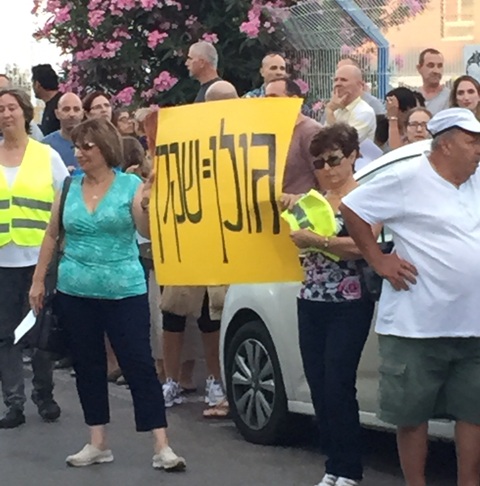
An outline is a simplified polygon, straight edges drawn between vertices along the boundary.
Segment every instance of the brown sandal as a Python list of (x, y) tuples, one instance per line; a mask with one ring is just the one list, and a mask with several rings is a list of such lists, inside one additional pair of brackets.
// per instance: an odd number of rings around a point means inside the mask
[(228, 401), (225, 399), (218, 404), (203, 411), (203, 417), (209, 419), (225, 419), (230, 417), (230, 411)]

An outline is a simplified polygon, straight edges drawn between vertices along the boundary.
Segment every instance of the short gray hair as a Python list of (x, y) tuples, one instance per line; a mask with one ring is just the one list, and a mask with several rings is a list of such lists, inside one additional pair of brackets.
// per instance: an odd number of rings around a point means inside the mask
[(217, 70), (218, 64), (218, 53), (216, 49), (211, 42), (204, 41), (199, 41), (192, 45), (193, 49), (203, 58)]
[(431, 145), (431, 151), (434, 151), (439, 149), (442, 143), (443, 142), (449, 139), (458, 132), (458, 128), (453, 128), (451, 129), (433, 137)]

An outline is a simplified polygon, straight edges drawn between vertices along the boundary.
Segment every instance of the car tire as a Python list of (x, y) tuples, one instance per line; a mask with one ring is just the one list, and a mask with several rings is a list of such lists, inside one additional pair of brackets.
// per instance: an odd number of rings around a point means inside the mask
[(226, 366), (225, 370), (227, 393), (232, 418), (241, 434), (248, 441), (256, 444), (269, 445), (281, 443), (288, 432), (288, 412), (287, 401), (283, 379), (275, 347), (269, 334), (262, 321), (256, 320), (247, 322), (236, 331), (228, 345), (226, 352)]

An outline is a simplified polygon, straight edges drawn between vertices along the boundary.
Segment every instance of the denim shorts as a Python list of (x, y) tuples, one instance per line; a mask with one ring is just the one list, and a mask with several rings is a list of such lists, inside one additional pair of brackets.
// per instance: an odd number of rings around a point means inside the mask
[(386, 335), (379, 335), (379, 347), (381, 360), (379, 390), (379, 417), (382, 421), (399, 426), (416, 426), (435, 418), (448, 418), (480, 425), (480, 338), (430, 338), (426, 339), (408, 338)]

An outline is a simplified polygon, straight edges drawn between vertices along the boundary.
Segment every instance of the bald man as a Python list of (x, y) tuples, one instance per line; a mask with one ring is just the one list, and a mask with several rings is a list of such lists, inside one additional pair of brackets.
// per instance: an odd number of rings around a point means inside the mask
[(222, 80), (216, 82), (208, 88), (205, 94), (205, 101), (213, 101), (229, 99), (234, 99), (238, 98), (238, 94), (234, 85), (226, 81)]
[(265, 88), (272, 80), (283, 78), (286, 76), (286, 61), (284, 57), (279, 54), (273, 53), (267, 55), (262, 59), (262, 64), (260, 69), (260, 73), (263, 79), (263, 83), (261, 87), (248, 92), (243, 96), (246, 98), (250, 98), (265, 97)]
[(357, 129), (361, 143), (367, 139), (374, 140), (376, 125), (376, 116), (374, 110), (362, 98), (364, 90), (364, 83), (362, 73), (358, 67), (354, 65), (343, 65), (337, 69), (334, 80), (334, 91), (331, 99), (326, 108), (326, 122), (328, 126), (338, 122), (344, 122)]
[(216, 82), (221, 80), (217, 72), (218, 62), (218, 54), (213, 44), (205, 41), (200, 41), (190, 46), (186, 62), (185, 64), (191, 77), (199, 81), (201, 85), (194, 102), (204, 102), (207, 89)]
[[(366, 88), (365, 83), (364, 84), (364, 90), (362, 95), (362, 99), (368, 103), (374, 110), (376, 115), (380, 115), (386, 113), (385, 103), (371, 94)], [(337, 65), (337, 69), (343, 66), (348, 65), (352, 65), (356, 66), (360, 69), (360, 65), (356, 59), (348, 57), (344, 57), (346, 58), (340, 59)]]
[(75, 93), (64, 93), (59, 100), (55, 114), (60, 123), (60, 130), (54, 132), (50, 134), (43, 139), (43, 143), (50, 145), (53, 149), (59, 153), (70, 173), (73, 173), (80, 168), (74, 153), (74, 147), (71, 138), (71, 134), (74, 128), (82, 122), (84, 117), (84, 113), (81, 100)]

